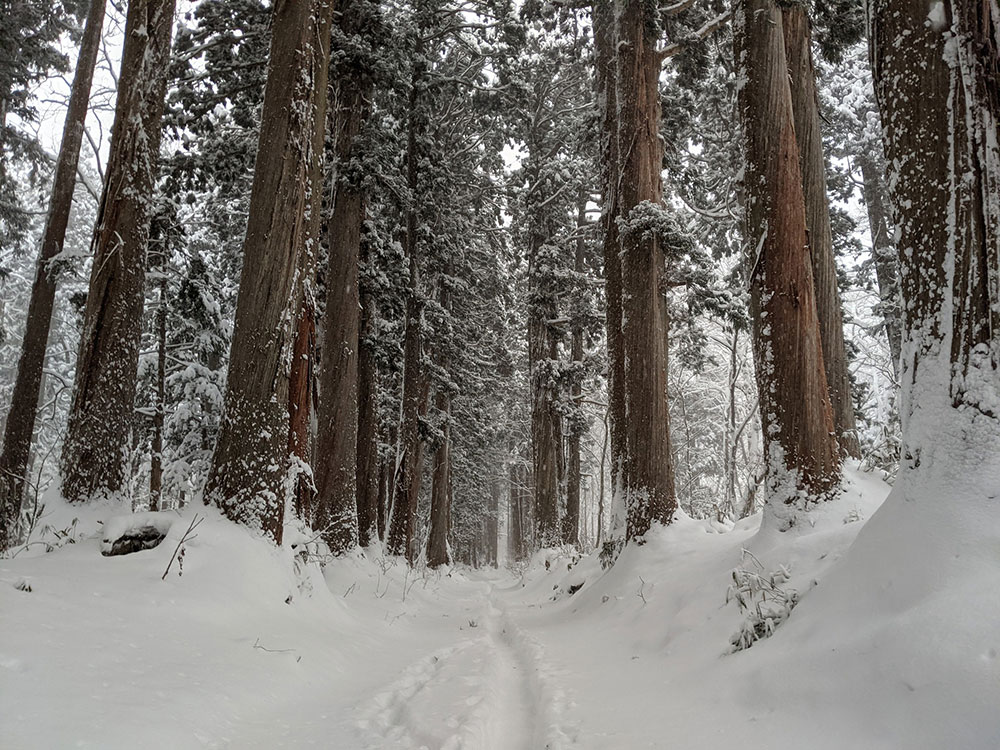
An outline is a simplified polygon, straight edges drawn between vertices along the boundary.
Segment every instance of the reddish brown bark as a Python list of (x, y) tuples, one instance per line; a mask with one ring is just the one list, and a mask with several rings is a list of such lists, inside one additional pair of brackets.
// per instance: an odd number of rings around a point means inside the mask
[(792, 4), (781, 7), (784, 46), (789, 73), (794, 126), (804, 193), (809, 250), (823, 353), (823, 359), (839, 447), (845, 455), (860, 459), (860, 445), (858, 440), (844, 338), (843, 315), (832, 236), (821, 129), (812, 55), (810, 21), (804, 5)]
[(827, 388), (809, 255), (805, 205), (782, 32), (781, 14), (773, 0), (744, 0), (739, 45), (744, 62), (745, 85), (740, 89), (740, 109), (745, 141), (746, 234), (756, 370), (765, 447), (770, 506), (783, 528), (795, 522), (794, 514), (785, 505), (799, 507), (822, 496), (839, 481), (839, 454)]
[[(624, 401), (623, 492), (627, 515), (627, 539), (642, 538), (653, 522), (670, 523), (676, 508), (667, 401), (667, 317), (664, 296), (665, 255), (656, 238), (633, 232), (621, 233), (622, 354), (624, 367)], [(617, 218), (627, 225), (634, 209), (644, 203), (662, 205), (661, 171), (663, 154), (659, 133), (660, 110), (658, 85), (660, 70), (654, 10), (649, 4), (619, 0), (617, 45), (618, 53), (617, 78), (618, 144), (620, 172)]]
[(321, 178), (320, 169), (327, 101), (327, 79), (332, 3), (327, 0), (277, 3), (274, 10), (271, 47), (240, 282), (228, 375), (224, 414), (204, 497), (217, 504), (228, 517), (265, 533), (274, 543), (281, 543), (286, 504), (293, 499), (290, 482), (296, 471), (289, 453), (291, 368), (288, 358), (297, 336), (305, 290), (304, 281), (313, 274), (320, 213)]

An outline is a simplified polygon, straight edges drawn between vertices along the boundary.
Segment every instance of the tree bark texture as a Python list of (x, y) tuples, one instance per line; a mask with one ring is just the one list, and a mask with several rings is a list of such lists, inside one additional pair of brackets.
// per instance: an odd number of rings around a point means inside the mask
[(798, 148), (806, 212), (807, 235), (821, 338), (824, 365), (834, 419), (834, 427), (842, 454), (860, 459), (860, 451), (844, 337), (843, 314), (831, 228), (825, 164), (813, 61), (810, 20), (804, 4), (781, 5), (783, 35), (789, 74), (795, 135)]
[(558, 316), (551, 290), (545, 288), (545, 280), (538, 278), (538, 266), (552, 266), (552, 259), (539, 257), (554, 249), (546, 243), (545, 232), (535, 227), (530, 236), (528, 277), (531, 288), (528, 327), (528, 349), (531, 390), (531, 433), (532, 463), (534, 478), (535, 519), (538, 544), (543, 548), (557, 545), (560, 541), (559, 519), (561, 428), (561, 415), (558, 409), (559, 389), (556, 370), (558, 357), (557, 341), (549, 322)]
[(605, 281), (606, 325), (608, 360), (608, 422), (611, 469), (612, 496), (620, 495), (621, 459), (623, 454), (625, 415), (624, 388), (624, 362), (621, 337), (622, 303), (620, 245), (618, 226), (618, 193), (621, 168), (618, 147), (618, 124), (615, 13), (614, 0), (595, 0), (593, 7), (599, 113), (601, 120), (601, 135), (602, 249)]
[[(581, 482), (581, 433), (583, 423), (571, 425), (567, 440), (567, 461), (566, 512), (562, 520), (563, 543), (576, 547), (580, 547), (580, 504)], [(581, 278), (585, 271), (586, 242), (583, 232), (586, 226), (586, 195), (582, 191), (578, 201), (577, 232), (574, 259), (574, 270)], [(573, 322), (571, 334), (571, 360), (577, 367), (582, 368), (583, 358), (583, 325), (578, 319)], [(582, 391), (582, 375), (578, 372), (572, 386), (571, 394), (575, 408), (581, 407)]]
[(839, 481), (839, 455), (825, 373), (808, 246), (806, 214), (782, 31), (781, 12), (772, 0), (744, 0), (738, 33), (745, 82), (738, 95), (745, 142), (746, 234), (755, 359), (767, 468), (769, 510), (782, 530), (795, 523), (795, 511), (822, 497)]
[(432, 470), (430, 525), (427, 544), (427, 566), (434, 568), (451, 563), (448, 542), (451, 520), (451, 472), (450, 443), (450, 397), (446, 391), (440, 390), (435, 394), (435, 406), (439, 413), (444, 415), (445, 421), (442, 427), (443, 439), (435, 451)]
[(277, 544), (281, 543), (285, 510), (302, 467), (289, 453), (291, 359), (300, 323), (306, 281), (315, 266), (320, 213), (321, 171), (325, 119), (332, 3), (328, 0), (277, 3), (274, 11), (268, 73), (251, 198), (222, 423), (206, 487), (205, 499), (216, 503), (229, 518), (259, 530)]
[(423, 132), (426, 126), (421, 112), (420, 89), (426, 65), (423, 56), (422, 36), (418, 30), (409, 98), (407, 133), (407, 182), (410, 192), (406, 215), (404, 246), (409, 261), (409, 286), (407, 290), (404, 338), (404, 360), (402, 402), (397, 449), (396, 473), (393, 485), (393, 497), (387, 539), (388, 553), (405, 556), (410, 565), (414, 564), (418, 555), (415, 530), (422, 470), (423, 446), (420, 431), (420, 415), (424, 386), (422, 355), (423, 300), (420, 285), (419, 243), (417, 236), (419, 219), (417, 206), (419, 183), (418, 131)]
[(297, 467), (293, 472), (290, 489), (291, 499), (296, 515), (307, 523), (313, 523), (315, 514), (315, 486), (312, 474), (314, 439), (313, 429), (315, 412), (317, 340), (316, 306), (312, 293), (315, 277), (315, 268), (305, 269), (305, 285), (298, 314), (289, 372), (288, 401), (289, 424), (288, 431), (288, 454)]
[[(430, 525), (427, 543), (427, 565), (434, 568), (450, 564), (449, 539), (451, 524), (451, 399), (447, 383), (439, 383), (435, 395), (435, 409), (443, 420), (441, 427), (442, 439), (435, 451), (432, 470)], [(446, 281), (443, 277), (439, 284), (438, 300), (442, 310), (450, 310), (450, 296)], [(439, 353), (436, 359), (436, 366), (446, 374), (450, 364), (447, 356)]]
[(120, 79), (106, 177), (92, 244), (93, 263), (77, 361), (72, 404), (60, 464), (63, 496), (71, 502), (85, 501), (96, 496), (118, 495), (125, 485), (125, 462), (131, 441), (144, 294), (146, 253), (153, 208), (153, 193), (157, 170), (175, 0), (133, 0), (128, 7)]
[[(358, 363), (358, 420), (356, 485), (359, 543), (365, 547), (384, 535), (384, 512), (381, 506), (382, 490), (380, 465), (378, 449), (378, 372), (374, 340), (376, 333), (376, 312), (374, 295), (361, 281), (360, 286), (361, 315), (359, 324)], [(363, 241), (362, 254), (366, 253)]]
[[(323, 351), (320, 379), (320, 404), (316, 475), (318, 515), (317, 522), (333, 554), (341, 554), (359, 544), (359, 505), (357, 493), (358, 461), (358, 352), (360, 329), (359, 265), (362, 223), (364, 218), (364, 194), (348, 170), (352, 155), (357, 153), (356, 141), (365, 119), (369, 87), (357, 70), (345, 64), (339, 65), (331, 110), (337, 167), (333, 212), (328, 222), (329, 263), (326, 272), (326, 300)], [(337, 21), (342, 32), (349, 33), (354, 29), (350, 3), (342, 3)], [(370, 536), (370, 523), (365, 534)]]
[(6, 549), (13, 540), (24, 492), (48, 338), (55, 295), (55, 280), (50, 262), (61, 252), (70, 214), (90, 92), (99, 49), (107, 0), (91, 0), (77, 61), (53, 182), (53, 188), (28, 308), (26, 326), (0, 453), (0, 550)]
[[(642, 538), (653, 522), (671, 523), (676, 507), (673, 464), (671, 456), (667, 396), (667, 335), (664, 291), (665, 255), (656, 238), (622, 230), (621, 239), (621, 323), (624, 378), (624, 421), (623, 488), (627, 522), (626, 539)], [(663, 152), (659, 134), (660, 111), (659, 90), (660, 58), (657, 51), (656, 21), (650, 4), (619, 0), (617, 11), (617, 98), (620, 177), (617, 199), (617, 218), (626, 227), (635, 209), (645, 202), (659, 207), (662, 203), (661, 175)]]
[(996, 491), (987, 484), (996, 479), (1000, 449), (1000, 421), (996, 408), (1000, 386), (997, 370), (1000, 353), (1000, 153), (998, 127), (1000, 115), (1000, 20), (993, 5), (963, 0), (942, 3), (932, 18), (918, 0), (879, 0), (870, 6), (870, 48), (876, 97), (882, 115), (884, 147), (889, 168), (889, 192), (895, 211), (903, 309), (901, 373), (902, 470), (907, 482), (931, 481), (954, 472), (946, 487), (979, 483), (988, 494)]

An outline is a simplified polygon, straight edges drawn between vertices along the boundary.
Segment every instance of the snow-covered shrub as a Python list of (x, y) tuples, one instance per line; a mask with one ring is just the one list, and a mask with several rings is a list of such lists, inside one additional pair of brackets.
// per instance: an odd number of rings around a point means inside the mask
[(787, 567), (781, 566), (765, 576), (763, 565), (745, 548), (741, 565), (732, 571), (733, 582), (728, 588), (726, 601), (735, 600), (740, 610), (745, 616), (739, 630), (729, 639), (734, 652), (749, 648), (757, 641), (772, 635), (777, 626), (786, 619), (799, 600), (799, 593), (794, 590), (781, 587), (791, 578)]

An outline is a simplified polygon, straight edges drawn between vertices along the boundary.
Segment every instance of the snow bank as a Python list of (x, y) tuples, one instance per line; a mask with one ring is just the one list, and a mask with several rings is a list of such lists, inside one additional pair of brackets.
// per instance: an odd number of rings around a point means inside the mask
[(164, 512), (145, 512), (112, 517), (104, 525), (101, 546), (102, 555), (109, 556), (144, 549), (149, 549), (159, 545), (169, 532), (177, 517), (174, 513)]
[[(0, 731), (5, 747), (132, 748), (221, 748), (338, 747), (362, 750), (562, 748), (572, 750), (660, 747), (778, 750), (872, 748), (993, 750), (1000, 745), (1000, 599), (994, 595), (1000, 535), (989, 501), (956, 497), (947, 483), (895, 491), (880, 509), (889, 487), (850, 468), (845, 492), (786, 533), (759, 529), (760, 516), (730, 526), (681, 516), (671, 527), (653, 529), (645, 546), (626, 548), (612, 569), (562, 548), (539, 552), (520, 571), (412, 569), (372, 547), (332, 561), (321, 574), (315, 562), (323, 553), (305, 530), (287, 533), (288, 545), (279, 550), (208, 508), (188, 509), (170, 524), (164, 543), (141, 554), (107, 558), (100, 555), (101, 540), (146, 518), (112, 519), (121, 509), (51, 509), (50, 520), (72, 525), (74, 543), (39, 545), (0, 563)], [(774, 584), (797, 595), (797, 604), (770, 636), (735, 654), (731, 642), (748, 617), (727, 594), (736, 568), (787, 570)], [(205, 518), (164, 581), (160, 577), (196, 514)], [(954, 502), (971, 502), (972, 513), (948, 513)]]
[[(947, 529), (938, 544), (954, 544), (947, 570), (927, 569), (939, 552), (926, 547), (925, 521), (908, 512), (899, 490), (880, 507), (890, 487), (850, 466), (844, 494), (809, 513), (809, 521), (783, 533), (757, 527), (760, 519), (747, 519), (724, 534), (713, 524), (680, 516), (671, 527), (653, 530), (646, 546), (625, 548), (615, 567), (606, 571), (590, 556), (569, 572), (530, 568), (524, 586), (508, 592), (522, 601), (509, 612), (544, 645), (549, 661), (575, 675), (570, 690), (583, 748), (638, 747), (761, 748), (776, 750), (864, 748), (964, 748), (990, 750), (1000, 746), (1000, 599), (994, 595), (1000, 540), (995, 523), (958, 531)], [(798, 593), (799, 602), (771, 637), (735, 654), (729, 641), (746, 617), (725, 593), (747, 549), (769, 571), (787, 567), (790, 579), (777, 585)], [(951, 498), (943, 488), (923, 488), (927, 499), (946, 514)], [(549, 603), (552, 591), (585, 578), (585, 585), (572, 597)]]

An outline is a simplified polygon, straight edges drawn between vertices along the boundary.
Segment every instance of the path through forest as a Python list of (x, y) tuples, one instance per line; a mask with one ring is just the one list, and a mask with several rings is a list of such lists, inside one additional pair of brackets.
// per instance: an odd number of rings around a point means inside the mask
[(475, 586), (485, 591), (461, 610), (474, 613), (466, 621), (467, 628), (454, 644), (419, 657), (401, 676), (360, 705), (358, 727), (372, 748), (507, 748), (517, 750), (544, 747), (550, 736), (559, 733), (559, 723), (547, 701), (548, 679), (539, 646), (511, 620), (493, 584), (484, 582)]
[[(628, 547), (611, 569), (567, 549), (544, 550), (516, 569), (413, 569), (374, 550), (352, 552), (321, 569), (288, 546), (278, 550), (210, 508), (197, 507), (177, 517), (164, 545), (120, 558), (101, 556), (103, 514), (67, 507), (50, 515), (52, 526), (72, 533), (0, 562), (0, 735), (9, 748), (130, 748), (139, 740), (146, 750), (320, 748), (365, 750), (637, 750), (641, 748), (749, 748), (826, 750), (1000, 746), (995, 703), (995, 600), (982, 598), (982, 612), (962, 631), (952, 616), (948, 590), (926, 617), (900, 630), (890, 597), (879, 615), (850, 620), (840, 614), (856, 595), (858, 577), (837, 576), (839, 561), (881, 502), (887, 488), (877, 479), (857, 474), (839, 498), (811, 511), (811, 523), (792, 534), (757, 534), (757, 518), (731, 526), (683, 517), (651, 533), (646, 545)], [(786, 571), (779, 584), (802, 600), (774, 637), (736, 654), (729, 644), (745, 620), (733, 598), (734, 571)], [(180, 565), (170, 557), (195, 513), (206, 516)], [(966, 583), (969, 591), (987, 590), (996, 568), (992, 561)], [(956, 631), (975, 646), (973, 659), (958, 659)]]

